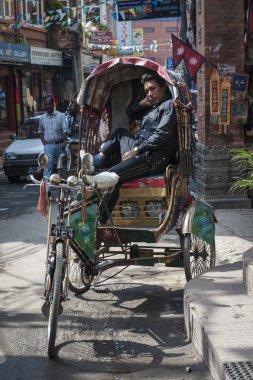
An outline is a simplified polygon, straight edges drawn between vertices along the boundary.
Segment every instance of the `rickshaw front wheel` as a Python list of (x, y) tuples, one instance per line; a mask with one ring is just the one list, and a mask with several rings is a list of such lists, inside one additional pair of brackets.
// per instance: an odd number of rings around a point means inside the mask
[(184, 269), (187, 282), (193, 278), (198, 277), (203, 273), (216, 266), (215, 265), (216, 256), (215, 241), (211, 245), (197, 236), (191, 233), (183, 234), (183, 251)]

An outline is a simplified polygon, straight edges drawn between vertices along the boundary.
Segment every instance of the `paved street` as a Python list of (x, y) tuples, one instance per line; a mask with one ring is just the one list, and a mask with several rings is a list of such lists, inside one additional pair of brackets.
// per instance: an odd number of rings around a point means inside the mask
[[(46, 223), (36, 210), (37, 196), (35, 188), (31, 188), (25, 192), (21, 187), (25, 184), (9, 185), (4, 177), (0, 175), (0, 238), (1, 304), (0, 321), (1, 379), (45, 379), (50, 378), (61, 379), (169, 379), (212, 380), (209, 372), (202, 363), (193, 346), (187, 339), (184, 328), (183, 311), (183, 290), (185, 283), (184, 274), (182, 268), (166, 268), (160, 264), (153, 267), (131, 267), (98, 286), (98, 292), (90, 291), (79, 296), (70, 295), (70, 301), (64, 304), (59, 323), (57, 342), (58, 358), (53, 361), (48, 359), (46, 355), (47, 315), (41, 296), (43, 291)], [(252, 244), (252, 235), (251, 222), (253, 214), (252, 210), (216, 210), (218, 221), (216, 239), (218, 264), (239, 261), (241, 256)], [(173, 244), (177, 243), (177, 237), (173, 232), (164, 238), (165, 243)], [(117, 267), (105, 273), (101, 280), (118, 271)], [(193, 371), (187, 372), (187, 367)]]

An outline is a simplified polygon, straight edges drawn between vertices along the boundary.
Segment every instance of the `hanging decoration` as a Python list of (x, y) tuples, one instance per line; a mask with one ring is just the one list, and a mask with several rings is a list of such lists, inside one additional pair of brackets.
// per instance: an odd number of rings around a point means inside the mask
[(219, 133), (222, 133), (222, 126), (224, 129), (224, 133), (228, 133), (229, 132), (230, 120), (230, 113), (231, 93), (231, 84), (229, 78), (230, 77), (224, 77), (221, 83), (220, 88), (220, 107), (219, 128)]
[(218, 73), (216, 69), (214, 69), (211, 74), (210, 79), (210, 116), (219, 115), (220, 111), (220, 79)]
[(172, 33), (172, 38), (173, 54), (175, 69), (181, 61), (184, 60), (189, 74), (192, 79), (194, 79), (197, 73), (202, 65), (205, 61), (206, 60), (203, 56), (193, 49), (188, 46), (182, 41), (179, 39), (173, 34)]
[[(13, 22), (10, 26), (0, 25), (0, 30), (5, 30), (9, 28), (16, 30), (22, 27), (26, 27), (32, 25), (42, 25), (46, 29), (53, 25), (56, 25), (60, 28), (67, 29), (72, 26), (77, 22), (76, 18), (81, 19), (81, 12), (85, 13), (87, 18), (89, 18), (96, 23), (100, 23), (100, 18), (95, 12), (98, 6), (105, 4), (108, 4), (111, 9), (114, 5), (114, 0), (99, 1), (95, 0), (86, 0), (85, 5), (81, 6), (81, 5), (72, 7), (56, 8), (49, 9), (43, 14), (41, 18), (37, 18), (37, 12), (29, 13), (25, 14), (25, 20), (23, 20), (24, 16), (23, 14), (17, 14), (17, 22), (14, 22), (15, 18), (16, 17), (12, 16), (7, 18), (13, 21)], [(21, 2), (23, 0), (17, 0)]]

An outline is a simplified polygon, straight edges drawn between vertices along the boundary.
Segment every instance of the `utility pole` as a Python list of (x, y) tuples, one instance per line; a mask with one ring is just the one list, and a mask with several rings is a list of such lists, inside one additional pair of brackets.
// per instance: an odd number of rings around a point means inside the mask
[[(182, 40), (186, 45), (188, 41), (187, 36), (187, 19), (186, 4), (187, 0), (180, 0), (181, 18), (181, 27), (180, 36)], [(189, 87), (190, 87), (191, 81), (191, 79), (188, 73), (188, 71), (185, 63), (183, 59), (182, 63), (184, 74), (184, 78), (188, 86)]]
[(183, 42), (186, 43), (187, 43), (187, 24), (186, 7), (186, 0), (182, 0), (180, 1), (181, 17), (181, 29), (180, 36)]

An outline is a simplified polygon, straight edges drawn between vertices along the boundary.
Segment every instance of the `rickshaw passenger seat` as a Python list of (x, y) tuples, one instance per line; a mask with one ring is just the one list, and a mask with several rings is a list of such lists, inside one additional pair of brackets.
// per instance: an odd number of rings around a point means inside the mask
[(120, 226), (130, 226), (157, 227), (161, 222), (165, 214), (168, 207), (170, 194), (170, 184), (172, 176), (176, 169), (176, 165), (169, 164), (166, 170), (167, 171), (160, 174), (143, 177), (132, 180), (121, 185), (119, 199), (113, 211), (112, 215), (115, 225)]

